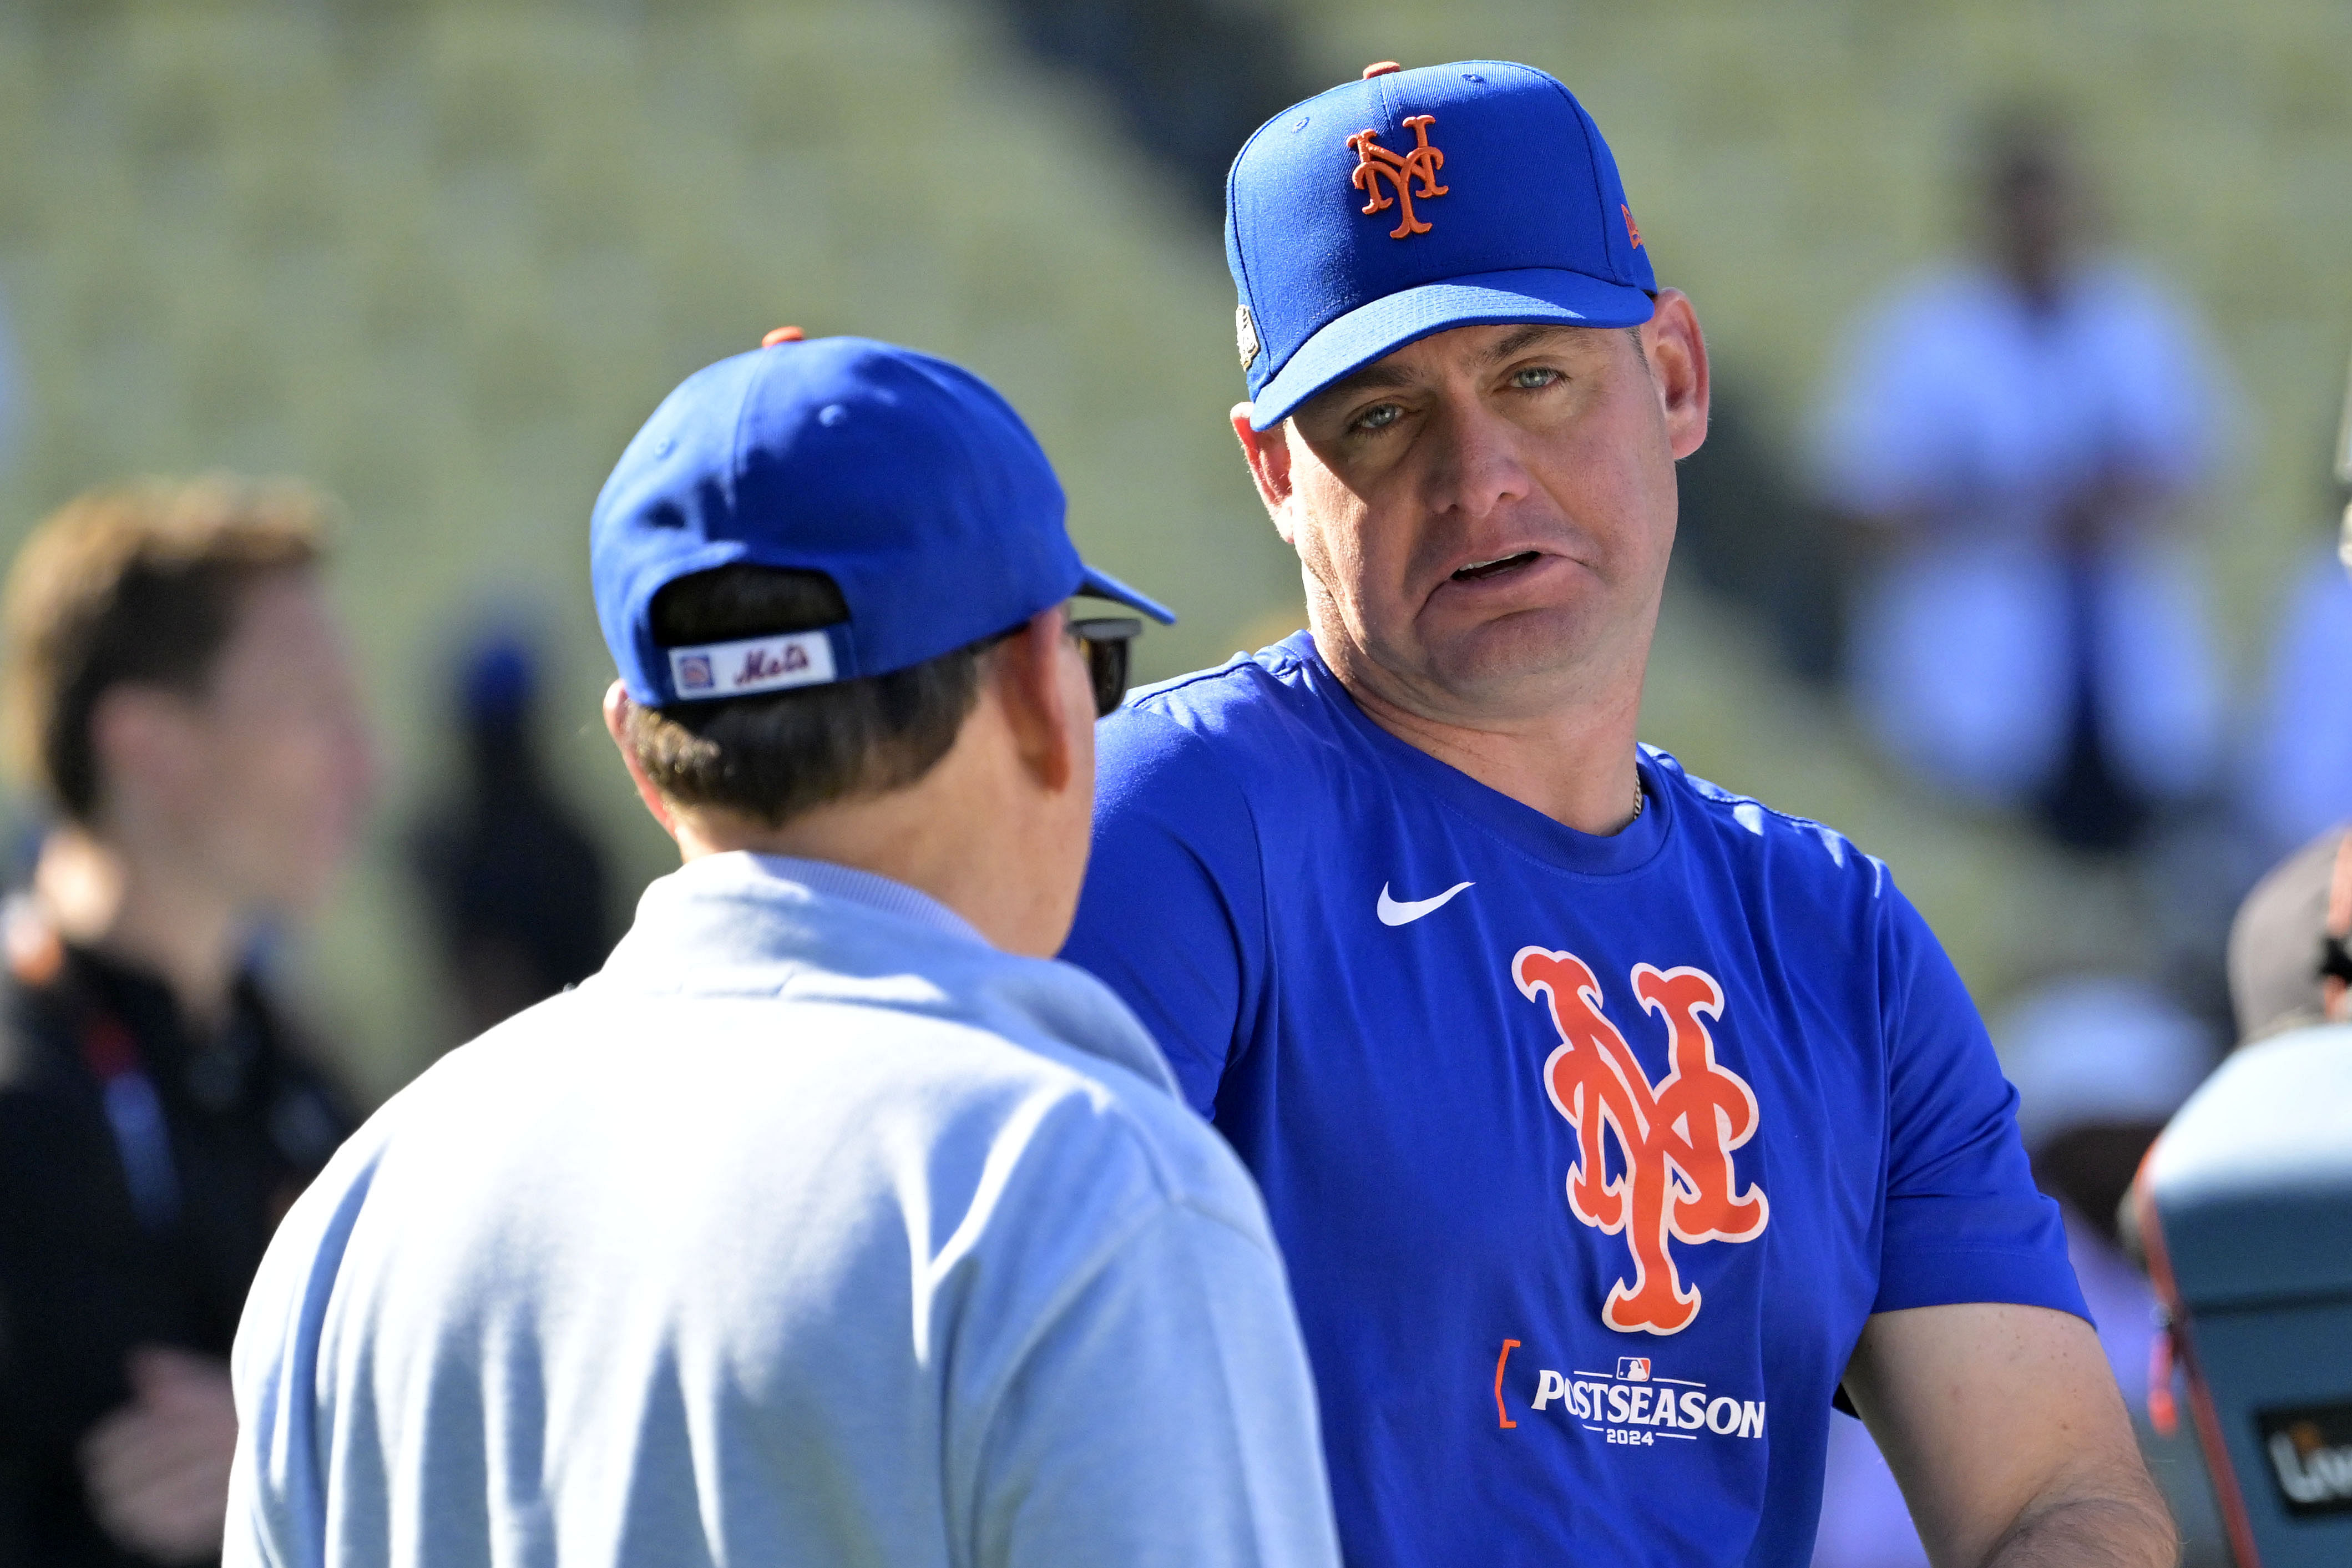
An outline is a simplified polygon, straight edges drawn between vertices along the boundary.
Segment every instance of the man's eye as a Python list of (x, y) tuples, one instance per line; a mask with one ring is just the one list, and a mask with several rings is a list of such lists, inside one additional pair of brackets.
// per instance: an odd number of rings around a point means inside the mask
[(1542, 367), (1527, 367), (1513, 373), (1510, 384), (1518, 389), (1537, 389), (1553, 384), (1561, 379), (1560, 373), (1553, 369)]
[(1398, 405), (1391, 404), (1377, 405), (1358, 416), (1354, 422), (1354, 428), (1363, 432), (1384, 428), (1402, 417), (1402, 409)]

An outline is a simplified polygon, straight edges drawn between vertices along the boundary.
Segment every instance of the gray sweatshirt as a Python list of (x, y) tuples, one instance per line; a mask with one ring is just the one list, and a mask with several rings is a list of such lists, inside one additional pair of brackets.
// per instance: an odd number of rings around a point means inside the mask
[(599, 975), (453, 1053), (372, 1117), (289, 1215), (253, 1287), (233, 1355), (241, 1429), (226, 1531), (229, 1565), (716, 1564), (1336, 1564), (1310, 1376), (1262, 1203), (1236, 1158), (1181, 1102), (1157, 1049), (1120, 1001), (1076, 968), (999, 953), (944, 907), (903, 886), (839, 868), (737, 853), (697, 861), (648, 889), (633, 929)]

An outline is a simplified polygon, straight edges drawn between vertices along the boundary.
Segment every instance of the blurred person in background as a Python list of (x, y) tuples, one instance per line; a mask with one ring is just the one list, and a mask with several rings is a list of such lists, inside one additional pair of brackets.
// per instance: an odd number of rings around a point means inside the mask
[(2352, 684), (2344, 678), (2352, 668), (2352, 584), (2333, 537), (2312, 551), (2289, 583), (2271, 652), (2263, 710), (2244, 784), (2244, 805), (2266, 861), (2306, 844), (2352, 816)]
[(2237, 1041), (2243, 1045), (2293, 1029), (2352, 1020), (2347, 987), (2352, 981), (2352, 831), (2341, 825), (2329, 828), (2273, 868), (2241, 903), (2230, 933), (2227, 972)]
[[(2244, 784), (2249, 815), (2267, 850), (2265, 859), (2307, 843), (2352, 815), (2352, 687), (2343, 678), (2352, 660), (2352, 510), (2348, 508), (2342, 521), (2332, 523), (2324, 543), (2316, 541), (2290, 587), (2271, 658), (2266, 710)], [(2336, 440), (2334, 475), (2338, 485), (2352, 486), (2352, 374), (2347, 374), (2346, 399)]]
[[(2352, 1004), (2352, 841), (2344, 822), (2352, 813), (2352, 709), (2344, 700), (2344, 671), (2352, 662), (2352, 506), (2346, 507), (2334, 558), (2310, 571), (2299, 587), (2274, 659), (2273, 707), (2263, 772), (2252, 780), (2254, 816), (2279, 841), (2300, 844), (2247, 895), (2235, 916), (2229, 942), (2229, 981), (2237, 1037), (2242, 1044), (2305, 1025), (2346, 1021)], [(2352, 488), (2352, 378), (2348, 381), (2334, 463), (2337, 484)]]
[(2352, 958), (2331, 932), (2331, 905), (2347, 873), (2347, 833), (2341, 826), (2326, 830), (2272, 868), (2242, 902), (2231, 931), (2228, 962), (2230, 991), (2237, 1039), (2242, 1045), (2294, 1028), (2343, 1020), (2328, 1008), (2329, 981), (2352, 975)]
[(1982, 176), (1984, 257), (1911, 282), (1862, 321), (1820, 420), (1819, 462), (1828, 501), (1849, 517), (1864, 556), (1846, 665), (1864, 719), (1894, 758), (1959, 797), (2029, 809), (2056, 843), (2094, 853), (2134, 848), (2161, 812), (2210, 786), (2218, 755), (2222, 693), (2196, 564), (2168, 517), (2214, 470), (2224, 395), (2198, 325), (2181, 306), (2128, 264), (2091, 255), (2092, 200), (2063, 133), (2044, 120), (2003, 120), (1987, 135)]
[(349, 1128), (347, 1113), (256, 974), (256, 944), (267, 928), (313, 910), (353, 846), (372, 765), (341, 641), (320, 577), (321, 502), (301, 488), (210, 479), (96, 491), (67, 505), (26, 542), (5, 585), (7, 716), (13, 757), (56, 809), (26, 894), (7, 911), (5, 1027), (0, 1027), (0, 1563), (46, 1565), (200, 1563), (217, 1555), (236, 1426), (225, 1362), (247, 1289), (278, 1220)]
[[(2158, 1303), (2148, 1281), (2118, 1237), (2118, 1214), (2140, 1160), (2161, 1130), (2218, 1058), (2207, 1026), (2156, 986), (2127, 975), (2075, 975), (2036, 988), (2007, 1010), (1994, 1026), (2006, 1073), (2019, 1091), (2018, 1121), (2039, 1188), (2059, 1202), (2069, 1256), (2144, 1452), (2181, 1529), (2187, 1568), (2220, 1568), (2225, 1560), (2210, 1488), (2192, 1440), (2181, 1434), (2159, 1436), (2148, 1422), (2149, 1384)], [(1929, 1562), (1887, 1464), (1859, 1422), (1833, 1422), (1814, 1568), (1927, 1568)]]
[(464, 656), (456, 686), (467, 769), (460, 794), (433, 809), (414, 835), (413, 862), (425, 889), (466, 1039), (595, 972), (613, 944), (607, 880), (602, 852), (549, 784), (537, 737), (538, 662), (530, 644), (511, 628), (497, 628), (476, 638)]

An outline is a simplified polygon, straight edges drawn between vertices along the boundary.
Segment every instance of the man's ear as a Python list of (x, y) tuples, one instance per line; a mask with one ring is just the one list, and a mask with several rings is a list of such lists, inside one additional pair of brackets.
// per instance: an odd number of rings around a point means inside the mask
[[(1071, 683), (1066, 679), (1061, 647), (1066, 635), (1065, 611), (1058, 605), (1034, 615), (1022, 632), (997, 643), (986, 657), (991, 660), (984, 678), (993, 685), (1022, 763), (1045, 789), (1055, 794), (1068, 787), (1079, 763), (1073, 734), (1075, 713)], [(1091, 724), (1091, 711), (1082, 717)]]
[(182, 799), (192, 785), (196, 761), (195, 730), (199, 721), (186, 698), (160, 687), (125, 682), (109, 687), (93, 706), (89, 719), (90, 745), (102, 794), (120, 803), (126, 797), (168, 800)]
[(1280, 536), (1287, 542), (1292, 542), (1287, 506), (1292, 491), (1287, 420), (1260, 433), (1251, 426), (1252, 405), (1244, 401), (1232, 407), (1230, 420), (1257, 489)]
[(1659, 292), (1651, 321), (1639, 328), (1674, 457), (1677, 461), (1698, 449), (1706, 433), (1710, 393), (1708, 359), (1703, 335), (1690, 300), (1680, 289), (1667, 289)]
[(677, 830), (672, 807), (647, 775), (627, 736), (627, 723), (635, 706), (624, 682), (616, 678), (608, 688), (603, 702), (603, 719), (644, 805), (663, 829), (675, 839)]

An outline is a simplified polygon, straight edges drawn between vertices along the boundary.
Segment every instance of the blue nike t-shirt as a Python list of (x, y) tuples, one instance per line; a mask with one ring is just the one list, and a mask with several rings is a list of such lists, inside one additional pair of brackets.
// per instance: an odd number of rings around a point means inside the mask
[(1350, 1563), (1804, 1564), (1813, 1544), (1832, 1397), (1870, 1313), (1956, 1302), (2013, 1301), (2084, 1314), (2055, 1206), (2035, 1191), (1992, 1047), (1956, 972), (1882, 865), (1832, 831), (1690, 777), (1664, 752), (1641, 752), (1646, 809), (1614, 837), (1578, 834), (1393, 737), (1363, 716), (1303, 633), (1257, 655), (1147, 690), (1101, 726), (1094, 858), (1066, 956), (1108, 981), (1155, 1032), (1192, 1102), (1226, 1134), (1260, 1182), (1287, 1265), (1315, 1373), (1342, 1542)]

